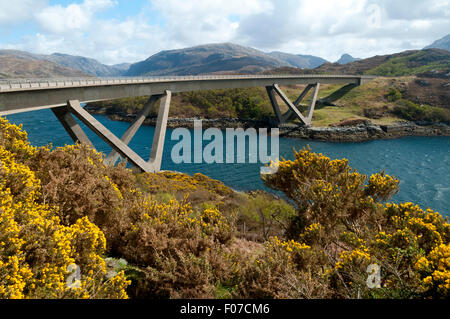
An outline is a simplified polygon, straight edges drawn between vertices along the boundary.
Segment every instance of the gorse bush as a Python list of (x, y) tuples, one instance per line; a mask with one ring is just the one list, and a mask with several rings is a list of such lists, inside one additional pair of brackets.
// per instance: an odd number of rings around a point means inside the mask
[(296, 205), (301, 213), (297, 214), (292, 221), (289, 232), (291, 237), (295, 237), (302, 228), (313, 221), (320, 222), (329, 236), (330, 241), (338, 235), (333, 233), (337, 222), (343, 220), (343, 225), (352, 225), (346, 221), (350, 218), (359, 222), (352, 227), (363, 227), (373, 218), (367, 211), (377, 205), (376, 199), (387, 199), (398, 190), (399, 181), (383, 173), (373, 175), (366, 186), (366, 177), (352, 169), (348, 164), (348, 160), (332, 160), (321, 154), (312, 153), (308, 148), (295, 154), (295, 161), (280, 161), (277, 175), (264, 175), (264, 181), (268, 186), (284, 192)]
[[(0, 119), (0, 297), (5, 298), (127, 298), (125, 288), (129, 285), (123, 273), (108, 278), (104, 261), (102, 257), (105, 251), (105, 237), (98, 227), (85, 217), (77, 219), (70, 225), (62, 224), (59, 214), (58, 208), (40, 201), (42, 190), (40, 182), (35, 173), (24, 163), (33, 160), (40, 151), (46, 148), (39, 150), (29, 145), (26, 139), (26, 133), (16, 126), (9, 124), (5, 119)], [(74, 287), (67, 284), (70, 275), (68, 267), (75, 263), (81, 270), (80, 280)]]
[(208, 210), (197, 216), (188, 204), (172, 201), (167, 204), (160, 204), (156, 202), (144, 199), (136, 208), (130, 228), (125, 230), (121, 245), (117, 252), (127, 260), (140, 267), (138, 278), (133, 288), (133, 296), (140, 297), (193, 298), (212, 297), (214, 290), (213, 269), (209, 262), (210, 254), (220, 242), (225, 242), (231, 238), (233, 230), (228, 222), (216, 211)]
[[(225, 267), (231, 262), (221, 247), (231, 240), (235, 231), (233, 212), (224, 216), (214, 207), (199, 208), (194, 211), (186, 201), (171, 200), (166, 204), (157, 202), (151, 195), (137, 188), (140, 183), (135, 175), (122, 165), (111, 167), (104, 165), (102, 155), (84, 145), (70, 145), (52, 150), (48, 147), (37, 148), (30, 146), (26, 140), (26, 132), (2, 119), (1, 137), (2, 189), (2, 236), (5, 255), (1, 255), (1, 279), (3, 297), (20, 297), (45, 298), (75, 297), (112, 298), (127, 297), (126, 289), (134, 297), (214, 297), (216, 283), (230, 280), (233, 267)], [(115, 257), (123, 257), (132, 264), (125, 271), (132, 281), (126, 280), (123, 272), (111, 277), (103, 258), (105, 254)], [(229, 194), (230, 189), (204, 176), (196, 175), (195, 184), (212, 191), (219, 196)], [(80, 266), (82, 279), (78, 290), (66, 286), (71, 263)], [(17, 246), (11, 246), (17, 240)]]
[[(297, 211), (291, 222), (291, 227), (288, 234), (292, 246), (301, 247), (302, 254), (292, 252), (288, 259), (292, 261), (290, 275), (294, 280), (287, 284), (298, 283), (295, 287), (276, 286), (271, 292), (272, 297), (285, 295), (286, 291), (298, 292), (297, 296), (352, 298), (395, 298), (450, 297), (449, 245), (450, 233), (450, 223), (439, 214), (429, 209), (425, 211), (411, 203), (398, 204), (382, 203), (398, 191), (398, 180), (384, 173), (374, 174), (368, 178), (351, 169), (347, 160), (333, 160), (305, 149), (295, 153), (295, 161), (280, 161), (278, 173), (271, 175), (266, 175), (262, 178), (268, 186), (283, 192), (296, 203)], [(381, 268), (381, 280), (379, 288), (373, 289), (367, 285), (368, 271), (370, 265)], [(269, 247), (265, 250), (269, 258), (259, 259), (261, 263), (265, 263), (264, 273), (268, 275), (276, 269), (269, 263), (276, 258), (273, 248)], [(311, 290), (308, 280), (303, 280), (305, 273), (309, 275), (309, 280), (316, 281), (318, 290)], [(253, 281), (253, 286), (265, 285), (261, 274), (258, 281)], [(242, 289), (248, 289), (249, 283), (245, 280), (242, 284)], [(249, 267), (247, 273), (254, 273), (253, 267)], [(309, 251), (309, 258), (302, 257)]]

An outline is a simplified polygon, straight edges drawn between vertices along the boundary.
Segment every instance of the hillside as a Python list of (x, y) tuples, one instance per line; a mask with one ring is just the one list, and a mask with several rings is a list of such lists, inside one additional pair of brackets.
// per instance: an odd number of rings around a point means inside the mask
[(442, 49), (450, 51), (450, 33), (442, 38), (438, 40), (437, 40), (430, 45), (424, 48), (424, 49), (435, 48)]
[(43, 78), (66, 77), (89, 77), (90, 75), (81, 71), (66, 67), (60, 65), (52, 62), (25, 58), (20, 56), (8, 55), (0, 55), (0, 78)]
[(80, 56), (74, 56), (66, 54), (56, 53), (51, 54), (51, 55), (35, 54), (24, 51), (14, 50), (0, 50), (0, 60), (5, 56), (10, 56), (24, 60), (30, 61), (34, 61), (33, 65), (37, 65), (36, 61), (51, 62), (63, 67), (79, 71), (82, 72), (75, 72), (73, 76), (83, 76), (79, 74), (88, 74), (96, 76), (120, 76), (127, 70), (130, 64), (125, 63), (111, 66), (105, 65), (96, 60)]
[(433, 70), (438, 70), (445, 69), (450, 67), (450, 52), (445, 50), (437, 49), (428, 49), (424, 50), (411, 50), (389, 55), (377, 56), (349, 63), (344, 65), (336, 63), (327, 63), (315, 69), (318, 73), (341, 74), (363, 74), (385, 76), (401, 76), (417, 74)]

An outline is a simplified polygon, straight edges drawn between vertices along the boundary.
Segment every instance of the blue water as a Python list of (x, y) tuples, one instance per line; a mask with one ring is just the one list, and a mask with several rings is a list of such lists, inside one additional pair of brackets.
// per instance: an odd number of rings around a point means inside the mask
[[(400, 191), (392, 200), (396, 202), (410, 201), (418, 204), (424, 208), (428, 207), (448, 216), (450, 212), (450, 137), (410, 137), (401, 139), (373, 141), (360, 143), (337, 143), (314, 141), (286, 138), (280, 138), (280, 155), (287, 159), (293, 159), (292, 148), (300, 149), (308, 144), (314, 152), (322, 153), (332, 158), (348, 158), (352, 167), (365, 174), (371, 174), (385, 170), (388, 174), (393, 175), (400, 179)], [(179, 142), (171, 140), (172, 129), (167, 131), (162, 167), (165, 170), (173, 170), (190, 174), (199, 172), (222, 181), (227, 185), (238, 190), (265, 189), (260, 177), (260, 164), (175, 164), (171, 159), (172, 146)], [(39, 146), (51, 143), (55, 146), (60, 146), (73, 143), (61, 125), (49, 110), (37, 111), (7, 116), (8, 120), (17, 124), (22, 123), (32, 144)], [(138, 132), (130, 144), (131, 148), (145, 159), (149, 158), (153, 135), (154, 127), (143, 126)], [(112, 121), (103, 116), (96, 116), (97, 119), (119, 137), (125, 132), (129, 124), (124, 122)], [(111, 148), (83, 125), (85, 131), (98, 150), (106, 153), (110, 153)]]

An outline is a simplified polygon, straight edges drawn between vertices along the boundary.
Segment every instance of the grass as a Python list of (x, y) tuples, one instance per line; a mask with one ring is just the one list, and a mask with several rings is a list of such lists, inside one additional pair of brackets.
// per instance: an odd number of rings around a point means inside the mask
[[(318, 104), (316, 106), (312, 121), (312, 125), (317, 127), (328, 126), (344, 120), (353, 119), (361, 119), (368, 120), (375, 124), (382, 125), (387, 125), (403, 119), (402, 117), (392, 112), (397, 102), (389, 96), (393, 89), (405, 88), (410, 82), (415, 80), (415, 76), (407, 76), (394, 78), (380, 77), (351, 90), (341, 98), (334, 102), (335, 106), (325, 106)], [(293, 102), (303, 90), (305, 86), (282, 87), (282, 89)], [(343, 86), (339, 85), (321, 85), (318, 97), (320, 99), (328, 96)], [(299, 108), (302, 113), (306, 114), (314, 90), (312, 89), (306, 96)], [(376, 113), (383, 113), (380, 118), (367, 117), (365, 110), (370, 110)], [(287, 106), (279, 99), (280, 109), (284, 112), (288, 110)]]

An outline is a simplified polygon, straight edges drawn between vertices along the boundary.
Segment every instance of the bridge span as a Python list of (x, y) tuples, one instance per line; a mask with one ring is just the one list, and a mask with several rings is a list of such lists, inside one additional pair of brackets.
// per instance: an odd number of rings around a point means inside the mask
[[(339, 90), (345, 92), (374, 78), (370, 76), (342, 75), (209, 75), (205, 76), (189, 76), (122, 78), (21, 79), (0, 80), (0, 115), (5, 115), (43, 109), (51, 109), (71, 137), (76, 142), (86, 143), (94, 147), (73, 116), (76, 117), (112, 147), (113, 151), (107, 156), (105, 163), (114, 165), (120, 155), (125, 158), (133, 165), (146, 172), (156, 172), (160, 170), (165, 136), (172, 93), (217, 89), (257, 87), (265, 87), (272, 105), (277, 121), (280, 124), (296, 118), (305, 125), (310, 125), (321, 84), (342, 84), (343, 88)], [(149, 99), (123, 136), (119, 139), (85, 110), (81, 107), (81, 103), (118, 99), (149, 95)], [(160, 104), (149, 162), (143, 159), (127, 146), (153, 107), (160, 100)], [(304, 84), (307, 86), (294, 102), (290, 101), (279, 86)], [(312, 88), (314, 89), (307, 113), (303, 114), (298, 110), (298, 106)], [(282, 115), (277, 101), (276, 94), (290, 109)]]

